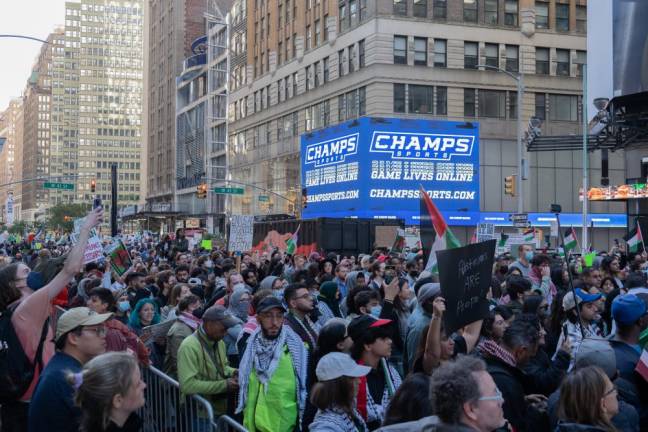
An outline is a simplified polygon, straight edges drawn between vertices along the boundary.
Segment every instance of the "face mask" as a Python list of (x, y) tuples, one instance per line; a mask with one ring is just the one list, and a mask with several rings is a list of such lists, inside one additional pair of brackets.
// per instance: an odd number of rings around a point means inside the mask
[(246, 287), (247, 286), (243, 283), (238, 283), (233, 286), (233, 290), (241, 289), (245, 289)]
[(236, 306), (235, 310), (236, 312), (236, 316), (243, 321), (246, 321), (248, 316), (248, 311), (250, 302), (248, 301), (242, 301)]
[(130, 311), (130, 305), (129, 301), (120, 301), (118, 304), (118, 308), (120, 312), (127, 312), (129, 309)]
[(209, 260), (207, 260), (207, 262), (206, 260), (204, 264), (205, 266), (205, 267), (209, 268), (213, 268), (213, 261)]
[(534, 253), (531, 251), (529, 251), (525, 253), (525, 257), (527, 261), (529, 261), (533, 259)]
[(41, 272), (31, 271), (28, 275), (26, 282), (27, 286), (31, 289), (35, 291), (41, 288), (45, 285), (42, 274)]
[(281, 289), (275, 290), (273, 290), (273, 295), (277, 298), (283, 301), (284, 295), (284, 290), (282, 287)]
[(378, 305), (377, 306), (373, 306), (370, 310), (370, 314), (375, 317), (378, 319), (382, 310), (382, 306)]
[(506, 274), (508, 271), (508, 266), (506, 265), (502, 265), (504, 266), (500, 266), (499, 271), (502, 274)]

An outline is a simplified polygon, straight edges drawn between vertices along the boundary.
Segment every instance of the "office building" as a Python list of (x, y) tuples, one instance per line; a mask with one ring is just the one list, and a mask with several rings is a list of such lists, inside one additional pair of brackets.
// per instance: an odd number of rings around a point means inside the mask
[(10, 196), (13, 201), (13, 207), (14, 221), (19, 219), (21, 204), (21, 184), (16, 182), (22, 180), (22, 174), (20, 168), (20, 161), (22, 153), (23, 129), (23, 102), (22, 98), (14, 98), (9, 102), (9, 106), (2, 112), (0, 112), (0, 206), (3, 222), (6, 222), (7, 201)]

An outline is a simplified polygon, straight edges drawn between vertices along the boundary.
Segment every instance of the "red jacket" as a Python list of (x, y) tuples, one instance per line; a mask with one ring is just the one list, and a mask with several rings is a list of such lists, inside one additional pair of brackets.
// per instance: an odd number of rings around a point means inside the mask
[(105, 324), (107, 331), (106, 335), (107, 351), (125, 351), (130, 348), (136, 354), (139, 361), (142, 365), (150, 366), (149, 351), (138, 337), (124, 324), (117, 319), (111, 318)]

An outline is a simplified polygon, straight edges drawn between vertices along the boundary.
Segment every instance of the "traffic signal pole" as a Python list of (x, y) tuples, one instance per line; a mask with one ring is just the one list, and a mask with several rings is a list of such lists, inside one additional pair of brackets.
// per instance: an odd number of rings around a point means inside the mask
[(117, 177), (117, 164), (111, 164), (111, 201), (110, 216), (111, 236), (114, 237), (117, 235), (117, 201), (118, 196)]

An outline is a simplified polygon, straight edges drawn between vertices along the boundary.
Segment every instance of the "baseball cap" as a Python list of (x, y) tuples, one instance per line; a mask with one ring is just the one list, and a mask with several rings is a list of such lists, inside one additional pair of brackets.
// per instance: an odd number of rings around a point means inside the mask
[(431, 282), (432, 283), (427, 283), (422, 285), (418, 292), (417, 299), (419, 304), (424, 304), (428, 300), (440, 294), (441, 291), (439, 283), (435, 283)]
[(343, 376), (350, 377), (360, 377), (365, 376), (371, 371), (371, 367), (357, 364), (349, 355), (341, 352), (332, 352), (322, 357), (319, 361), (316, 368), (316, 374), (319, 381), (327, 381), (336, 379)]
[(240, 323), (240, 320), (233, 316), (224, 306), (220, 305), (214, 305), (209, 308), (203, 313), (202, 318), (203, 322), (210, 321), (220, 321), (226, 328), (230, 328)]
[(611, 380), (616, 375), (617, 371), (616, 357), (614, 350), (607, 340), (596, 338), (585, 338), (579, 346), (574, 358), (574, 364), (576, 367), (597, 366), (601, 368)]
[(188, 283), (190, 285), (201, 285), (202, 287), (203, 283), (202, 280), (199, 278), (196, 277), (188, 279)]
[(362, 335), (366, 333), (370, 328), (375, 328), (385, 326), (392, 323), (392, 320), (386, 319), (382, 319), (376, 318), (370, 315), (362, 315), (352, 320), (348, 326), (348, 333), (352, 340), (355, 341), (360, 339)]
[(260, 302), (256, 309), (257, 313), (261, 313), (277, 308), (284, 312), (287, 311), (286, 310), (281, 301), (277, 297), (273, 296), (269, 296), (260, 301)]
[(624, 325), (628, 325), (633, 323), (640, 319), (645, 313), (646, 315), (647, 307), (645, 302), (635, 294), (625, 294), (627, 295), (617, 296), (613, 301), (611, 310), (614, 320), (618, 323)]
[(78, 327), (97, 325), (102, 323), (109, 319), (113, 313), (99, 314), (86, 307), (77, 307), (68, 310), (58, 318), (56, 329), (55, 340), (58, 341), (60, 337), (73, 330)]
[(576, 306), (576, 304), (579, 304), (583, 302), (590, 303), (598, 300), (602, 297), (602, 293), (594, 294), (589, 294), (583, 291), (579, 288), (575, 288), (576, 298), (576, 302), (574, 299), (574, 295), (572, 291), (569, 291), (563, 298), (562, 305), (564, 310), (566, 311), (570, 310)]

